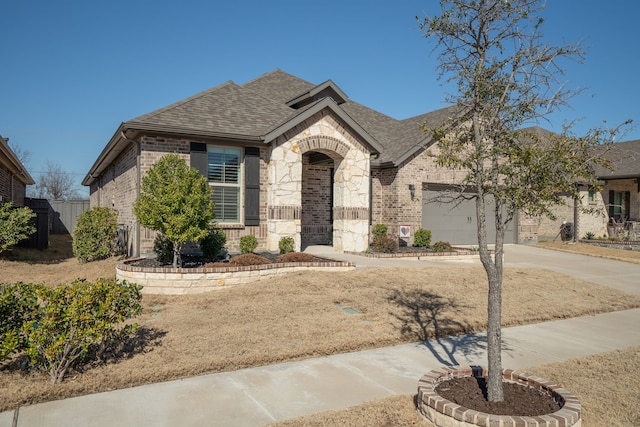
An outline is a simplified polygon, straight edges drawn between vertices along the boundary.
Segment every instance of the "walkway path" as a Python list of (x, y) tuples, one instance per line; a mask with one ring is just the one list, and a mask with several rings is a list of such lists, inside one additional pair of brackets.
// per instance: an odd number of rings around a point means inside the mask
[[(418, 379), (427, 371), (446, 364), (484, 364), (486, 359), (486, 340), (483, 334), (472, 334), (418, 344), (409, 344), (203, 376), (22, 407), (18, 410), (0, 413), (0, 427), (22, 426), (94, 426), (98, 427), (117, 426), (260, 426), (271, 422), (333, 409), (338, 409), (386, 396), (415, 393)], [(640, 309), (623, 311), (503, 329), (504, 350), (503, 365), (516, 369), (633, 346), (640, 345)], [(640, 295), (640, 265), (598, 259), (524, 246), (508, 246), (505, 257), (508, 266), (539, 266)], [(364, 260), (358, 256), (357, 265), (362, 268), (378, 266), (429, 266), (433, 261)]]

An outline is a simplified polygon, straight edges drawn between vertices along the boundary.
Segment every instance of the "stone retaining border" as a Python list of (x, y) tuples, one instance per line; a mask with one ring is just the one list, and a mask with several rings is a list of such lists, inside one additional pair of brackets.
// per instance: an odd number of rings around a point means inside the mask
[(621, 249), (633, 251), (640, 251), (640, 241), (618, 240), (587, 239), (580, 239), (579, 242), (596, 246), (612, 248), (617, 249)]
[(417, 402), (418, 410), (424, 417), (437, 426), (453, 427), (457, 426), (516, 427), (520, 426), (537, 427), (581, 427), (581, 406), (576, 396), (552, 382), (521, 372), (507, 369), (503, 369), (503, 379), (538, 389), (554, 397), (561, 404), (561, 409), (553, 413), (534, 417), (498, 415), (489, 414), (469, 409), (456, 404), (442, 397), (437, 393), (436, 388), (442, 382), (456, 378), (487, 376), (487, 369), (479, 366), (468, 367), (452, 366), (433, 370), (424, 375), (419, 381)]
[[(479, 258), (479, 251), (475, 250), (475, 251), (465, 248), (453, 248), (453, 251), (435, 252), (407, 252), (385, 253), (376, 253), (356, 252), (344, 251), (348, 254), (361, 256), (369, 258), (414, 258), (418, 260), (422, 258), (437, 258), (456, 259)], [(489, 251), (493, 254), (494, 251)]]
[(355, 270), (355, 265), (349, 262), (342, 262), (328, 259), (321, 262), (305, 262), (277, 263), (249, 266), (197, 268), (143, 267), (130, 265), (140, 258), (123, 261), (116, 265), (116, 279), (123, 280), (143, 286), (142, 293), (171, 295), (200, 293), (227, 288), (232, 286), (248, 284), (271, 276), (302, 271), (346, 271)]

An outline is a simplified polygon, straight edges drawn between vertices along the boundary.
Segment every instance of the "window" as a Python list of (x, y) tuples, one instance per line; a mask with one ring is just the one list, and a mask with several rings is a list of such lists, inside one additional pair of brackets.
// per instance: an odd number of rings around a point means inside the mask
[(609, 190), (609, 217), (614, 219), (617, 221), (623, 221), (628, 219), (630, 204), (630, 191), (619, 191)]
[(209, 146), (207, 152), (208, 161), (207, 172), (207, 178), (214, 191), (213, 198), (215, 206), (216, 221), (223, 223), (239, 223), (241, 220), (241, 173), (242, 157), (241, 150), (237, 148), (226, 148)]

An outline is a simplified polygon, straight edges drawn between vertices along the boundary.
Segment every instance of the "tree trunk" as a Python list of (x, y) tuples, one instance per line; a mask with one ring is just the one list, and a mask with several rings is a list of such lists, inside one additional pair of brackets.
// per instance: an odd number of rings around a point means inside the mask
[[(488, 297), (488, 318), (487, 341), (488, 367), (487, 397), (490, 402), (499, 402), (504, 399), (502, 382), (501, 339), (501, 309), (502, 267), (499, 273), (497, 268), (487, 271), (489, 288)], [(495, 260), (502, 256), (496, 249)]]
[(182, 243), (174, 242), (173, 243), (174, 252), (173, 255), (173, 268), (175, 268), (182, 267), (181, 262), (181, 253)]
[(480, 258), (487, 275), (489, 290), (487, 304), (488, 315), (487, 334), (487, 354), (488, 362), (487, 399), (492, 402), (499, 402), (504, 400), (502, 381), (501, 340), (501, 309), (502, 299), (501, 295), (503, 266), (502, 264), (503, 252), (504, 226), (502, 224), (501, 205), (496, 201), (495, 205), (496, 225), (496, 236), (494, 257), (492, 257), (488, 247), (486, 228), (486, 215), (485, 196), (481, 186), (477, 186), (478, 196), (476, 200), (476, 212), (478, 223), (478, 237)]

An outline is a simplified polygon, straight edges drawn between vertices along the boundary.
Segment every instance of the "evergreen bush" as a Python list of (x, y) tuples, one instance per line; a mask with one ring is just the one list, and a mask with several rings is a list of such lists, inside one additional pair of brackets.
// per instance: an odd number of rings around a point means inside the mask
[(96, 207), (79, 214), (73, 234), (73, 240), (72, 247), (74, 255), (80, 263), (84, 263), (107, 258), (113, 255), (115, 250), (115, 243), (117, 236), (117, 215), (114, 210), (104, 207)]
[(23, 323), (23, 332), (27, 337), (26, 353), (30, 358), (31, 366), (48, 373), (51, 383), (58, 383), (63, 380), (68, 370), (73, 366), (86, 361), (87, 355), (92, 354), (100, 357), (106, 349), (128, 338), (138, 325), (125, 321), (141, 313), (141, 286), (114, 279), (98, 279), (95, 283), (80, 279), (70, 283), (54, 287), (42, 286), (36, 288), (37, 300), (33, 319)]
[(279, 248), (280, 254), (284, 254), (292, 252), (294, 252), (294, 247), (295, 243), (293, 237), (284, 237), (280, 239), (279, 244)]
[(156, 255), (157, 261), (163, 264), (170, 264), (173, 262), (174, 250), (173, 242), (163, 234), (159, 233), (155, 235), (154, 241), (153, 250)]
[(419, 228), (414, 235), (414, 246), (424, 248), (428, 248), (430, 245), (432, 237), (432, 234), (430, 230), (422, 229), (424, 228)]
[(240, 238), (240, 249), (242, 254), (248, 254), (253, 253), (253, 251), (257, 248), (258, 242), (256, 237), (252, 235), (245, 235)]
[(225, 247), (226, 243), (226, 235), (223, 230), (219, 229), (215, 227), (211, 227), (208, 235), (200, 241), (200, 248), (203, 254), (203, 258), (207, 261), (211, 261), (216, 260), (221, 253)]

